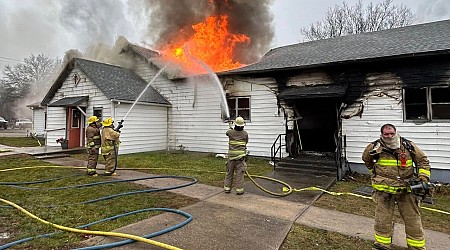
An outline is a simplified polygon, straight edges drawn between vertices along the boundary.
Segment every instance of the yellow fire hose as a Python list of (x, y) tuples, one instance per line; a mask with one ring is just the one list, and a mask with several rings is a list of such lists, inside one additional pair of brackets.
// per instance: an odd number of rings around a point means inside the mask
[(125, 238), (150, 244), (166, 249), (174, 250), (178, 250), (182, 249), (167, 244), (152, 240), (137, 236), (129, 234), (114, 232), (108, 232), (88, 230), (79, 229), (67, 227), (56, 224), (50, 222), (40, 218), (33, 214), (29, 212), (20, 206), (14, 203), (4, 199), (0, 198), (0, 201), (14, 207), (28, 216), (39, 221), (40, 222), (54, 227), (61, 230), (78, 233), (83, 234), (109, 236)]

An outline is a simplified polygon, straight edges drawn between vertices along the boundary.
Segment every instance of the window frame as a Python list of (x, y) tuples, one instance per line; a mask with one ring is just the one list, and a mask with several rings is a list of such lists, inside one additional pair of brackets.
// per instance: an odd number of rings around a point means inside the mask
[[(246, 122), (251, 122), (251, 97), (249, 96), (227, 96), (226, 98), (227, 104), (230, 114), (230, 120), (234, 120), (236, 119), (236, 115), (239, 115), (239, 110), (244, 111), (248, 111), (248, 117), (244, 117), (242, 116)], [(248, 99), (248, 107), (240, 108), (239, 107), (239, 99)], [(229, 104), (232, 99), (234, 102), (234, 114), (237, 114), (233, 117), (231, 114), (233, 113), (231, 109), (230, 108), (230, 104)]]
[[(402, 104), (403, 114), (403, 121), (406, 122), (439, 122), (441, 121), (446, 122), (450, 121), (450, 118), (445, 118), (441, 119), (437, 118), (433, 118), (433, 104), (438, 104), (433, 102), (432, 97), (432, 90), (435, 90), (441, 88), (446, 88), (450, 89), (450, 86), (428, 86), (426, 87), (408, 87), (402, 88), (403, 106)], [(406, 102), (406, 91), (409, 89), (425, 89), (425, 94), (426, 98), (425, 102), (426, 108), (426, 118), (424, 119), (415, 119), (407, 118), (406, 106), (408, 105)], [(443, 103), (446, 104), (450, 104), (450, 99), (449, 102)]]

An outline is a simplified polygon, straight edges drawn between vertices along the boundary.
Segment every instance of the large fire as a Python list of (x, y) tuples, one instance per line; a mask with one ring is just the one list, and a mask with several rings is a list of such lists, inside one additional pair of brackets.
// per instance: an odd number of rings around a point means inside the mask
[[(233, 34), (228, 31), (228, 18), (225, 14), (219, 16), (209, 16), (202, 22), (192, 26), (194, 33), (186, 39), (175, 43), (169, 47), (163, 48), (162, 53), (166, 56), (182, 64), (185, 70), (196, 73), (204, 72), (205, 70), (202, 66), (198, 64), (198, 60), (209, 66), (215, 72), (237, 68), (244, 65), (234, 60), (233, 57), (235, 46), (240, 43), (250, 43), (250, 38), (243, 34)], [(181, 35), (185, 32), (180, 31)]]

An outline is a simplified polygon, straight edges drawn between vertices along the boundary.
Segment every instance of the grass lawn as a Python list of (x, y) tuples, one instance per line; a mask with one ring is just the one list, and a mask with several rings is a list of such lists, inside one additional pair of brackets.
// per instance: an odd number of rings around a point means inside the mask
[(0, 137), (0, 144), (13, 147), (39, 147), (40, 145), (44, 146), (45, 144), (45, 140), (43, 139), (36, 139), (32, 137)]
[[(14, 202), (39, 217), (53, 223), (70, 227), (74, 227), (123, 213), (146, 208), (161, 207), (177, 209), (195, 203), (195, 199), (168, 192), (158, 192), (134, 194), (88, 204), (79, 204), (84, 201), (115, 194), (146, 189), (143, 186), (131, 183), (115, 183), (106, 185), (58, 190), (30, 190), (1, 185), (1, 198)], [(82, 171), (75, 169), (38, 168), (12, 171), (0, 172), (0, 179), (2, 183), (9, 182), (21, 182), (43, 180), (62, 177), (68, 177), (62, 179), (44, 183), (20, 186), (30, 187), (51, 188), (75, 185), (110, 180), (110, 178), (100, 176), (93, 178), (84, 175)], [(0, 238), (0, 246), (13, 241), (42, 234), (57, 231), (52, 227), (41, 223), (12, 208), (0, 208), (0, 232), (9, 232), (8, 239)], [(71, 249), (77, 246), (78, 242), (85, 240), (89, 236), (73, 233), (63, 232), (49, 238), (34, 240), (28, 243), (19, 245), (14, 249)], [(26, 155), (13, 155), (9, 156), (0, 156), (0, 170), (20, 167), (52, 165)], [(108, 231), (145, 219), (159, 212), (148, 212), (125, 217), (92, 226), (88, 229), (95, 230)]]

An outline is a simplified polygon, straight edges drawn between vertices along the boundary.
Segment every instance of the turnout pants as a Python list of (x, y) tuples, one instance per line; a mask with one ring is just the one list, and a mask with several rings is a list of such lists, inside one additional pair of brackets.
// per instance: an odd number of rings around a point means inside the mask
[(409, 249), (414, 249), (425, 250), (425, 241), (424, 234), (421, 222), (421, 218), (419, 208), (419, 202), (413, 194), (409, 193), (392, 194), (375, 190), (373, 194), (373, 199), (376, 204), (375, 217), (375, 236), (376, 244), (384, 248), (389, 249), (392, 242), (393, 230), (394, 225), (393, 223), (393, 219), (395, 204), (397, 204), (399, 212), (405, 224), (406, 240)]
[(95, 171), (97, 164), (98, 160), (99, 150), (98, 148), (89, 148), (88, 151), (88, 162), (87, 166), (88, 172), (92, 171), (93, 172)]
[(116, 168), (115, 164), (117, 155), (117, 149), (115, 154), (114, 150), (109, 153), (110, 154), (103, 155), (103, 156), (105, 160), (105, 173), (111, 173), (115, 172)]
[(224, 183), (224, 187), (229, 188), (231, 188), (233, 183), (234, 171), (236, 174), (236, 190), (242, 190), (243, 193), (244, 181), (244, 177), (245, 173), (246, 165), (244, 158), (240, 158), (242, 159), (233, 160), (229, 160), (226, 165), (226, 175)]

